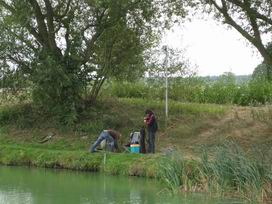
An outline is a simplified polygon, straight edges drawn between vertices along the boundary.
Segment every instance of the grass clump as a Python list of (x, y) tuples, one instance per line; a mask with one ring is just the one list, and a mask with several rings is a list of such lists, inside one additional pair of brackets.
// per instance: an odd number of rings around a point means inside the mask
[(271, 171), (272, 167), (271, 163), (265, 162), (265, 163), (250, 157), (236, 144), (233, 142), (227, 142), (224, 144), (216, 147), (216, 151), (209, 157), (207, 152), (204, 152), (200, 161), (191, 159), (189, 160), (182, 157), (180, 153), (175, 152), (164, 156), (160, 159), (158, 178), (173, 192), (177, 192), (181, 191), (188, 192), (205, 192), (210, 191), (224, 196), (229, 195), (245, 199), (250, 203), (268, 203), (271, 201), (272, 191), (272, 180)]
[(202, 164), (203, 172), (205, 176), (210, 188), (217, 192), (225, 193), (230, 192), (235, 192), (246, 199), (251, 202), (255, 202), (262, 201), (267, 199), (266, 191), (268, 191), (267, 184), (272, 181), (269, 177), (269, 168), (268, 168), (257, 161), (250, 159), (242, 149), (238, 145), (233, 142), (227, 142), (227, 143), (217, 147), (213, 157), (209, 158), (207, 153), (203, 153), (202, 160)]
[(203, 180), (201, 171), (200, 170), (200, 163), (195, 160), (192, 160), (184, 159), (180, 153), (174, 152), (169, 154), (168, 154), (161, 158), (159, 166), (159, 172), (158, 176), (161, 181), (166, 184), (169, 189), (174, 192), (180, 192), (178, 191), (189, 192), (193, 192), (202, 191), (204, 190), (202, 180)]

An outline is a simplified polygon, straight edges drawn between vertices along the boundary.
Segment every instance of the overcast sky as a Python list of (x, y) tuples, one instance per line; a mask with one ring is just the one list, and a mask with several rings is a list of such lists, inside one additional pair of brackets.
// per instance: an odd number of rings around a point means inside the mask
[(183, 26), (176, 26), (169, 31), (168, 31), (166, 36), (163, 40), (163, 43), (167, 44), (172, 47), (186, 50), (186, 55), (192, 64), (196, 64), (198, 67), (198, 74), (202, 76), (213, 75), (220, 75), (225, 72), (231, 71), (237, 75), (244, 75), (251, 74), (256, 66), (262, 62), (262, 59), (256, 49), (249, 45), (245, 39), (235, 30), (226, 28), (225, 26), (217, 23), (213, 20), (207, 21), (198, 19), (187, 23)]

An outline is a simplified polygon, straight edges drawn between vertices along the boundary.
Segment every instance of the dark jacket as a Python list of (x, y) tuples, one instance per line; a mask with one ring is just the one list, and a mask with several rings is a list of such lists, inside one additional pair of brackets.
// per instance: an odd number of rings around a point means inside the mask
[(145, 119), (147, 127), (147, 128), (149, 131), (156, 132), (158, 128), (158, 126), (155, 115), (153, 114), (155, 113), (150, 113), (150, 115), (149, 113)]

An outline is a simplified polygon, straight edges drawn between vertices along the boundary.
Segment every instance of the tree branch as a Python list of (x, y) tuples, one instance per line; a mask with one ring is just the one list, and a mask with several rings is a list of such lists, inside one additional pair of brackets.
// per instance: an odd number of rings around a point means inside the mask
[(47, 13), (46, 14), (48, 29), (49, 31), (48, 36), (48, 40), (50, 45), (50, 49), (51, 47), (52, 51), (54, 51), (59, 55), (61, 55), (61, 53), (59, 49), (56, 44), (55, 37), (54, 20), (54, 14), (53, 9), (49, 0), (44, 0), (46, 8)]
[(256, 17), (253, 11), (250, 7), (250, 3), (245, 1), (244, 6), (246, 14), (248, 17), (254, 33), (256, 43), (255, 45), (260, 52), (263, 56), (265, 59), (270, 58), (268, 53), (262, 41), (261, 36), (258, 25), (256, 19)]
[[(260, 19), (269, 24), (272, 25), (272, 19), (271, 19), (268, 17), (260, 13), (255, 9), (251, 7), (250, 7), (250, 2), (248, 1), (244, 1), (244, 3), (238, 0), (227, 0), (230, 2), (236, 5), (237, 6), (241, 7), (245, 12), (249, 11), (254, 15), (255, 15), (257, 19)], [(249, 5), (249, 6), (245, 6), (248, 5)]]
[(0, 5), (1, 5), (8, 10), (13, 13), (15, 12), (15, 10), (12, 6), (8, 5), (5, 1), (1, 0), (0, 1)]
[[(34, 28), (28, 23), (29, 24), (25, 24), (26, 29), (30, 32), (29, 33), (33, 35), (36, 39), (36, 40), (42, 44), (43, 44), (43, 40), (39, 34), (39, 33), (36, 32), (35, 28)], [(15, 15), (16, 11), (13, 7), (9, 5), (5, 2), (2, 0), (0, 0), (0, 5), (1, 5), (9, 11), (14, 15)]]
[(8, 59), (12, 61), (19, 66), (20, 66), (29, 73), (31, 73), (31, 69), (30, 68), (24, 61), (17, 59), (10, 55), (7, 55)]
[(251, 11), (250, 5), (244, 5), (248, 3), (247, 2), (243, 3), (237, 0), (227, 0), (230, 2), (235, 4), (243, 9), (248, 17), (249, 17), (250, 23), (252, 27), (254, 34), (254, 36), (252, 36), (241, 26), (229, 15), (227, 6), (225, 0), (221, 0), (222, 4), (222, 8), (217, 4), (215, 0), (210, 0), (210, 1), (220, 13), (224, 16), (225, 20), (225, 24), (226, 23), (230, 25), (234, 28), (244, 37), (255, 46), (264, 58), (266, 60), (271, 58), (267, 52), (262, 42), (256, 19), (254, 19), (254, 15)]
[(55, 16), (59, 19), (61, 19), (66, 16), (69, 11), (72, 0), (68, 0), (65, 10), (63, 14), (55, 14)]
[(49, 32), (49, 36), (53, 34), (54, 34), (54, 26), (53, 21), (54, 21), (53, 17), (54, 13), (53, 15), (53, 9), (49, 0), (44, 0), (46, 8), (47, 13), (46, 14), (48, 28)]
[(93, 50), (95, 43), (102, 34), (104, 30), (99, 30), (101, 31), (97, 31), (92, 37), (93, 38), (85, 43), (87, 43), (87, 47), (85, 51), (84, 52), (84, 57), (81, 63), (81, 65), (82, 65), (88, 62), (89, 59), (93, 53)]
[(222, 8), (217, 4), (215, 0), (210, 0), (210, 1), (216, 8), (224, 17), (225, 18), (225, 22), (233, 27), (247, 39), (255, 45), (256, 42), (255, 41), (254, 37), (253, 37), (246, 32), (241, 26), (237, 24), (234, 20), (228, 13), (228, 11), (224, 0), (221, 0), (223, 5)]
[(44, 21), (44, 17), (43, 15), (40, 7), (36, 0), (29, 0), (30, 3), (33, 9), (36, 19), (38, 26), (38, 30), (39, 30), (38, 32), (41, 37), (42, 43), (44, 46), (48, 47), (47, 41), (48, 39), (48, 33), (46, 25)]
[(21, 41), (29, 48), (33, 50), (35, 53), (37, 50), (32, 44), (34, 43), (25, 39), (21, 36), (11, 30), (7, 27), (4, 27), (4, 29), (5, 29), (14, 36)]

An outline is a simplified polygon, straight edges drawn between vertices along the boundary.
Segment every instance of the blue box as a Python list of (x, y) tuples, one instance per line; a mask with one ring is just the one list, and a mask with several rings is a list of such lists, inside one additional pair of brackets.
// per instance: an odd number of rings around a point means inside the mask
[(130, 147), (131, 152), (134, 153), (139, 153), (140, 151), (140, 145), (138, 144), (131, 144)]

